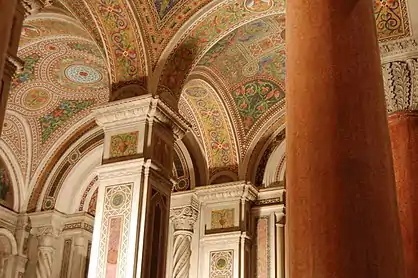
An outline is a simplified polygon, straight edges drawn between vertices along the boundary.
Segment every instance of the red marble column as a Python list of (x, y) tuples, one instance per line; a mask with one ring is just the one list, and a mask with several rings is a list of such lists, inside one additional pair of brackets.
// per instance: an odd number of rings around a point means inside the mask
[(399, 212), (403, 242), (406, 278), (416, 278), (418, 271), (418, 111), (402, 111), (389, 115), (389, 127), (392, 146), (398, 202)]
[(287, 48), (287, 185), (287, 206), (289, 241), (289, 278), (404, 278), (400, 228), (397, 210), (395, 185), (378, 46), (371, 0), (292, 0), (287, 2), (286, 44)]

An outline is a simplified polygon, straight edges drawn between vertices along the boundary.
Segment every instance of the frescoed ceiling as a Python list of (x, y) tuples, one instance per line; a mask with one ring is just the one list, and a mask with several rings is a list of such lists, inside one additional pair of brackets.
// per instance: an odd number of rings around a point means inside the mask
[[(137, 83), (150, 93), (168, 92), (178, 100), (180, 113), (192, 123), (192, 132), (200, 149), (207, 157), (207, 166), (211, 176), (224, 169), (238, 174), (240, 165), (251, 150), (251, 145), (270, 134), (271, 119), (283, 110), (285, 94), (285, 0), (56, 0), (54, 5), (45, 9), (41, 14), (25, 19), (18, 56), (25, 62), (24, 71), (17, 74), (13, 82), (1, 140), (15, 156), (25, 180), (29, 180), (41, 168), (48, 151), (58, 142), (64, 142), (67, 136), (91, 120), (90, 111), (97, 106), (107, 102), (111, 92), (126, 84)], [(408, 13), (408, 4), (406, 0), (373, 0), (379, 41), (384, 42), (411, 37), (413, 32)]]
[[(24, 70), (15, 76), (9, 97), (3, 133), (1, 138), (16, 155), (23, 174), (31, 177), (51, 147), (70, 129), (77, 126), (81, 120), (86, 120), (92, 108), (108, 101), (109, 93), (109, 84), (107, 67), (100, 51), (87, 32), (70, 18), (60, 15), (55, 18), (48, 14), (47, 17), (36, 17), (31, 20), (27, 20), (24, 25), (18, 54), (24, 62)], [(31, 144), (30, 149), (21, 139)]]

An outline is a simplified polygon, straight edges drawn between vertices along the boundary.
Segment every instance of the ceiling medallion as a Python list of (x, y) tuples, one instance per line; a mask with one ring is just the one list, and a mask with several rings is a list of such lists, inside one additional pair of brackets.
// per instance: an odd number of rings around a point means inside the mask
[(102, 74), (98, 71), (90, 67), (83, 65), (69, 65), (65, 70), (65, 76), (71, 81), (76, 83), (87, 84), (91, 84), (96, 83), (102, 80)]
[(23, 103), (24, 107), (30, 110), (38, 110), (43, 108), (48, 105), (51, 99), (51, 94), (47, 91), (42, 89), (36, 88), (38, 89), (34, 89), (27, 91), (23, 97)]
[(263, 12), (267, 11), (273, 7), (273, 0), (246, 0), (245, 3), (245, 8), (250, 11), (253, 12)]

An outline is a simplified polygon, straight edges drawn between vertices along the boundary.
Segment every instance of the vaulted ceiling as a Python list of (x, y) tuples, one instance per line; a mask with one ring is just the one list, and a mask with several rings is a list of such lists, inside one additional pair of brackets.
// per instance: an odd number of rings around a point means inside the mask
[[(165, 93), (178, 102), (180, 113), (193, 124), (192, 135), (204, 159), (209, 182), (222, 172), (229, 172), (234, 179), (246, 179), (252, 177), (268, 140), (284, 123), (285, 73), (285, 2), (281, 0), (59, 0), (39, 14), (25, 19), (18, 56), (25, 61), (25, 68), (13, 81), (0, 146), (11, 165), (8, 170), (13, 172), (20, 185), (19, 194), (32, 195), (40, 179), (48, 171), (48, 165), (57, 162), (70, 144), (94, 127), (91, 110), (107, 102), (114, 91), (126, 84), (138, 83), (145, 91), (155, 94)], [(406, 0), (373, 0), (379, 40), (384, 42), (412, 36), (415, 21), (411, 21)]]

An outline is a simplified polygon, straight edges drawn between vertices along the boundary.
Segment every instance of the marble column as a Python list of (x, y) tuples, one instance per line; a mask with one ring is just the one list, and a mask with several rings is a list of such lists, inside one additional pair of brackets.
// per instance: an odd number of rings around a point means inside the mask
[(345, 278), (354, 277), (363, 278), (376, 277), (383, 278), (404, 277), (401, 238), (395, 191), (395, 185), (387, 121), (379, 52), (372, 3), (368, 0), (293, 0), (287, 2), (286, 33), (287, 61), (286, 65), (287, 131), (287, 221), (289, 237), (289, 278)]
[[(408, 59), (403, 61), (394, 61), (384, 64), (383, 67), (387, 105), (389, 115), (388, 118), (392, 149), (396, 183), (399, 214), (402, 234), (406, 277), (411, 278), (415, 277), (418, 270), (418, 192), (417, 188), (418, 180), (418, 172), (416, 168), (418, 164), (418, 64), (417, 59)], [(399, 84), (408, 84), (408, 86), (396, 86)]]
[(189, 278), (190, 270), (190, 262), (192, 251), (191, 246), (193, 233), (194, 231), (194, 226), (198, 217), (199, 209), (199, 204), (196, 199), (192, 199), (192, 203), (188, 205), (180, 207), (176, 207), (171, 209), (171, 217), (174, 228), (173, 241), (173, 263), (172, 278)]
[(105, 134), (103, 160), (103, 165), (97, 169), (99, 186), (98, 197), (89, 270), (89, 277), (122, 277), (165, 278), (166, 272), (167, 246), (170, 210), (170, 197), (172, 189), (171, 173), (172, 173), (174, 141), (182, 137), (188, 128), (186, 121), (176, 112), (159, 99), (149, 95), (144, 95), (123, 100), (112, 102), (94, 112), (98, 124), (103, 127)]

